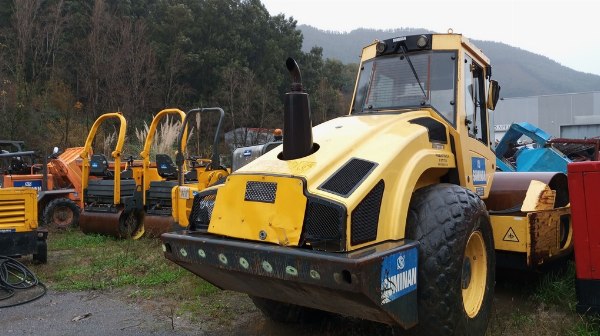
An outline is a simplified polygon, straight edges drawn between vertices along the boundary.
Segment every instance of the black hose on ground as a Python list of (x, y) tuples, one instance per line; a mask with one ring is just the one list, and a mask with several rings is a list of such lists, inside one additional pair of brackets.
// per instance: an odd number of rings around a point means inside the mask
[(0, 301), (14, 297), (17, 292), (27, 290), (39, 286), (42, 288), (42, 292), (32, 298), (17, 302), (5, 305), (0, 304), (0, 308), (13, 307), (34, 301), (40, 298), (46, 294), (47, 290), (46, 286), (40, 282), (36, 275), (20, 262), (12, 258), (4, 256), (0, 256), (0, 293), (5, 292), (5, 296), (0, 296)]

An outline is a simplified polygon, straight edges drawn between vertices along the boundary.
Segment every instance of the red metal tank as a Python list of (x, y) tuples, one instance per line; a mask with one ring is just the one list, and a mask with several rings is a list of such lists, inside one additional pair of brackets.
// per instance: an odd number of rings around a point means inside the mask
[(568, 179), (575, 250), (576, 274), (576, 289), (578, 301), (577, 310), (581, 312), (600, 312), (600, 208), (599, 204), (600, 200), (600, 161), (589, 161), (585, 162), (568, 163)]

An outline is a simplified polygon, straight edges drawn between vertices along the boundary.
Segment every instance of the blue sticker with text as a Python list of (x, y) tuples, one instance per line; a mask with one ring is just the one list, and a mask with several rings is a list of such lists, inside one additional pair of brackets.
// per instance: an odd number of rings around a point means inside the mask
[(487, 184), (487, 179), (485, 163), (485, 159), (483, 158), (476, 157), (472, 157), (472, 168), (473, 184), (476, 185)]
[(385, 257), (382, 263), (381, 274), (381, 303), (382, 305), (393, 301), (404, 295), (417, 289), (417, 269), (418, 253), (417, 248), (413, 248), (406, 251), (402, 251)]
[(42, 189), (42, 181), (40, 180), (35, 180), (33, 181), (14, 181), (13, 184), (14, 187), (26, 187), (35, 189), (39, 191), (43, 190)]

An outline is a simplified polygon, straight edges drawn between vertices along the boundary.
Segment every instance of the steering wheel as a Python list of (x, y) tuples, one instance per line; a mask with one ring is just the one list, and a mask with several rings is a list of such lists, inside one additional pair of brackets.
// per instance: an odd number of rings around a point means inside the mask
[(191, 156), (186, 159), (189, 161), (191, 169), (192, 168), (203, 167), (207, 166), (212, 163), (212, 160), (210, 159), (202, 158), (195, 156)]

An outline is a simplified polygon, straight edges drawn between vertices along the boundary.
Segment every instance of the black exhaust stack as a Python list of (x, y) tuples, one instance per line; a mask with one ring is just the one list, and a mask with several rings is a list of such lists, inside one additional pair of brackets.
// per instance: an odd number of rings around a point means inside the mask
[(312, 127), (310, 105), (308, 95), (303, 89), (301, 76), (299, 68), (296, 62), (293, 58), (286, 59), (286, 66), (292, 77), (292, 81), (291, 91), (286, 93), (284, 105), (284, 130), (282, 159), (287, 160), (291, 160), (301, 158), (309, 155), (313, 153), (313, 148)]

